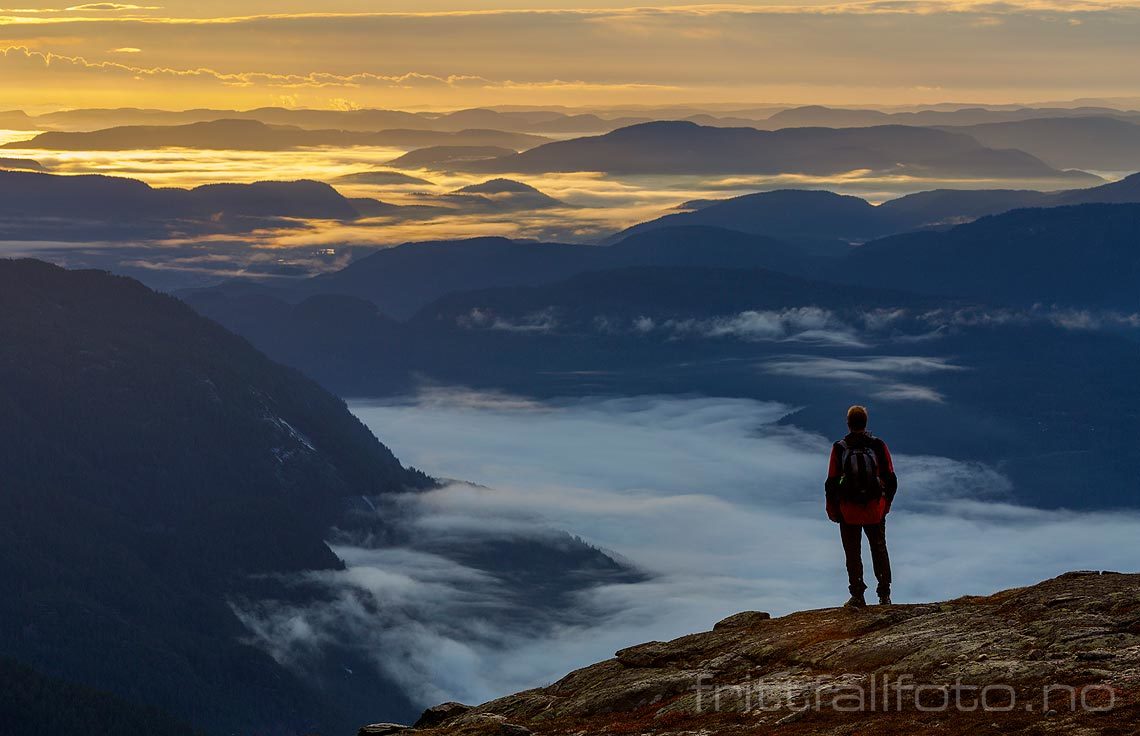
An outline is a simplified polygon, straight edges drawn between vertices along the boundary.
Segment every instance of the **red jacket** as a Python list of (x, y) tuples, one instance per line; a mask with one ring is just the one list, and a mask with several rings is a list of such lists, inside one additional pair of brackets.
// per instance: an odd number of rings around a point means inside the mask
[[(897, 487), (897, 482), (890, 453), (885, 442), (877, 438), (872, 438), (878, 461), (879, 475), (884, 487), (884, 492), (881, 497), (865, 505), (837, 500), (838, 482), (842, 474), (842, 449), (838, 442), (833, 445), (830, 457), (827, 483), (825, 484), (827, 500), (826, 509), (828, 517), (831, 521), (859, 525), (873, 525), (881, 523), (890, 510)], [(853, 434), (865, 434), (870, 437), (870, 433), (865, 432)]]

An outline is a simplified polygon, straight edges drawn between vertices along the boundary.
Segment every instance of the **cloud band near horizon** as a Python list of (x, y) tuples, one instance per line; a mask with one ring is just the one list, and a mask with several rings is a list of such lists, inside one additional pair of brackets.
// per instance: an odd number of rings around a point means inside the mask
[[(217, 15), (193, 15), (185, 2), (154, 6), (104, 4), (0, 10), (1, 107), (143, 106), (170, 107), (279, 105), (284, 93), (305, 107), (325, 107), (333, 98), (368, 107), (430, 106), (443, 107), (517, 103), (582, 105), (692, 102), (898, 104), (956, 101), (1001, 102), (1135, 94), (1140, 78), (1135, 59), (1140, 48), (1140, 3), (1038, 0), (1015, 2), (858, 2), (854, 3), (687, 5), (629, 8), (485, 7), (478, 11), (458, 1), (412, 13), (398, 3), (383, 4), (380, 12), (361, 12), (360, 2), (324, 5), (318, 13), (301, 12), (312, 3), (288, 2), (272, 15), (261, 2), (234, 2)], [(200, 13), (222, 6), (206, 2)]]

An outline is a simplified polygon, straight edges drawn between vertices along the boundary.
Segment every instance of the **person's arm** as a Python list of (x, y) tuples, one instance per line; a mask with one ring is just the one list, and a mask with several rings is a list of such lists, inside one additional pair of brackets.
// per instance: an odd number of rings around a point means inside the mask
[(889, 449), (884, 441), (879, 440), (882, 456), (882, 463), (883, 471), (880, 476), (883, 483), (884, 493), (887, 503), (885, 512), (889, 512), (897, 491), (897, 477), (894, 470), (893, 463)]
[(841, 473), (839, 451), (838, 445), (833, 445), (829, 461), (828, 476), (825, 482), (826, 512), (829, 519), (836, 523), (840, 523), (842, 519), (838, 497), (839, 484)]

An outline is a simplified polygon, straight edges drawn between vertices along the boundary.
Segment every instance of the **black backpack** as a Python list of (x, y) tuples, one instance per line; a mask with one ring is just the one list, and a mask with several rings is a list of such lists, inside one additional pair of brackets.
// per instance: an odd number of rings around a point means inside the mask
[(884, 488), (880, 473), (878, 454), (875, 448), (875, 440), (871, 439), (864, 441), (860, 438), (853, 439), (849, 437), (837, 443), (841, 451), (840, 464), (839, 498), (843, 501), (864, 505), (883, 497)]

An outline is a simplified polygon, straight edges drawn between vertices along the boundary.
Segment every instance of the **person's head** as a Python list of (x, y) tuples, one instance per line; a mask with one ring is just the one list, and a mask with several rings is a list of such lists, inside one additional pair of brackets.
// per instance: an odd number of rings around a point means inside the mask
[(866, 429), (868, 422), (868, 411), (864, 406), (858, 405), (853, 405), (847, 411), (847, 422), (848, 428), (852, 431), (861, 431)]

